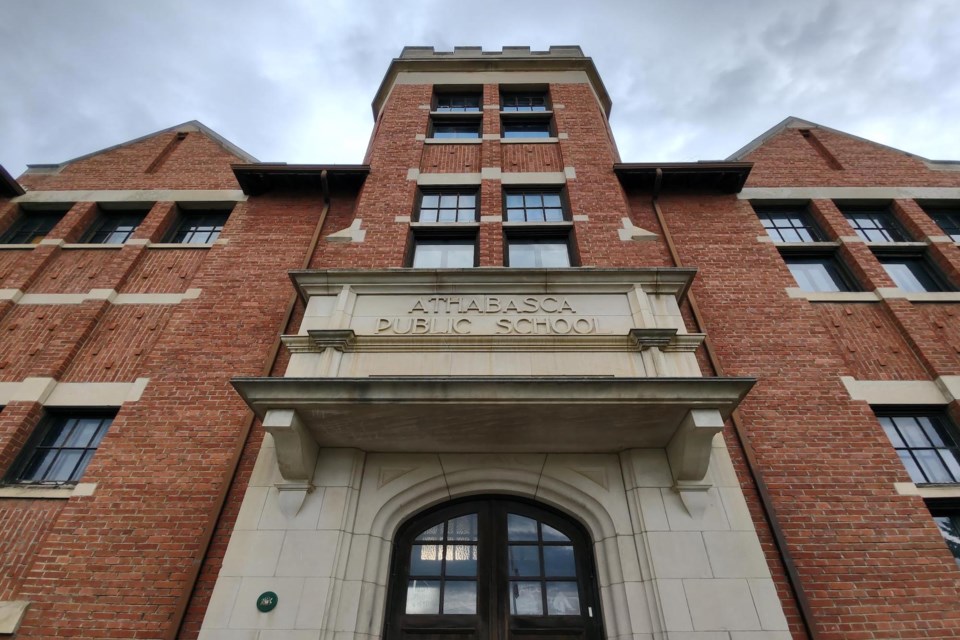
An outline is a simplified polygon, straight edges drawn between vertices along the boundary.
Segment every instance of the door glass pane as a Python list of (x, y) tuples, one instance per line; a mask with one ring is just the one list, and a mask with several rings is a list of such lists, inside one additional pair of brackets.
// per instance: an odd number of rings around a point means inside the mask
[(441, 572), (441, 568), (443, 545), (413, 545), (411, 550), (410, 569), (410, 575), (416, 575), (439, 576)]
[(556, 529), (546, 524), (541, 523), (543, 541), (548, 542), (567, 542), (570, 540), (567, 536)]
[(477, 546), (470, 544), (462, 544), (460, 545), (447, 545), (446, 550), (446, 570), (445, 574), (448, 576), (477, 576)]
[(444, 591), (443, 614), (476, 614), (477, 588), (476, 583), (472, 581), (449, 581), (445, 583)]
[(512, 615), (543, 615), (541, 582), (512, 582), (510, 586), (510, 611)]
[(530, 518), (513, 514), (508, 514), (508, 539), (511, 541), (537, 541), (537, 521)]
[(541, 575), (540, 569), (539, 552), (539, 547), (530, 545), (526, 546), (510, 545), (509, 550), (509, 576), (537, 576)]
[(477, 514), (470, 514), (455, 518), (448, 521), (448, 527), (447, 540), (452, 541), (477, 541)]
[(409, 580), (408, 584), (406, 604), (406, 614), (435, 614), (439, 613), (440, 580)]
[(543, 549), (545, 576), (554, 576), (575, 577), (576, 573), (573, 546), (544, 546)]
[(579, 615), (580, 611), (579, 596), (576, 582), (548, 582), (546, 586), (547, 590), (547, 615)]

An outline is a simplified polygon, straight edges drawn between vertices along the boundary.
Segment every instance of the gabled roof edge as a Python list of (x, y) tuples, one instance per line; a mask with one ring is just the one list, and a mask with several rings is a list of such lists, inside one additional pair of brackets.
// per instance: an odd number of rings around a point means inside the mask
[(959, 161), (943, 160), (934, 160), (865, 138), (794, 116), (789, 116), (764, 132), (736, 151), (727, 158), (728, 161), (740, 161), (747, 155), (761, 146), (768, 140), (788, 128), (802, 128), (819, 129), (840, 135), (906, 156), (918, 159), (924, 162), (933, 169), (938, 169), (937, 165), (955, 165)]
[(230, 153), (249, 163), (257, 163), (257, 159), (222, 136), (212, 129), (197, 120), (191, 120), (177, 125), (149, 133), (142, 136), (85, 154), (59, 163), (45, 164), (27, 164), (28, 171), (32, 168), (41, 168), (48, 171), (52, 169), (59, 169), (76, 162), (90, 158), (100, 154), (108, 152), (135, 144), (164, 133), (184, 131), (198, 131), (209, 137)]

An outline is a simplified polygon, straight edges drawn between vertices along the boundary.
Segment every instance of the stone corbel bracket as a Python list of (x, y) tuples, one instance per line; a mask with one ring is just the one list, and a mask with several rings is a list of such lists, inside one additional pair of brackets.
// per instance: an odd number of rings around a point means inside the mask
[(710, 483), (704, 481), (708, 470), (714, 436), (722, 431), (724, 425), (723, 418), (717, 409), (691, 409), (684, 418), (668, 444), (666, 450), (674, 482), (674, 487), (691, 516), (700, 517), (706, 508), (708, 499), (706, 493), (711, 487)]
[(280, 493), (279, 504), (282, 512), (288, 517), (294, 517), (299, 511), (307, 494), (313, 491), (312, 480), (320, 447), (293, 409), (274, 409), (266, 412), (263, 421), (264, 429), (271, 434), (275, 441), (277, 460), (280, 472), (285, 482), (276, 485)]

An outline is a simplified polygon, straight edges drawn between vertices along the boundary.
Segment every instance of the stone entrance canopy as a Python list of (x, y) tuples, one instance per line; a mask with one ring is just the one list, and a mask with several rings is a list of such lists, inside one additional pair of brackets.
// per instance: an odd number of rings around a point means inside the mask
[(665, 448), (678, 489), (701, 483), (707, 471), (712, 438), (755, 382), (750, 378), (702, 378), (694, 354), (704, 335), (687, 333), (678, 305), (696, 272), (687, 268), (538, 270), (482, 269), (462, 270), (304, 271), (291, 274), (307, 306), (299, 334), (282, 338), (292, 355), (284, 378), (234, 378), (233, 385), (275, 438), (280, 471), (288, 485), (280, 490), (307, 492), (320, 447), (342, 447), (381, 452), (488, 452), (611, 453), (640, 448)]

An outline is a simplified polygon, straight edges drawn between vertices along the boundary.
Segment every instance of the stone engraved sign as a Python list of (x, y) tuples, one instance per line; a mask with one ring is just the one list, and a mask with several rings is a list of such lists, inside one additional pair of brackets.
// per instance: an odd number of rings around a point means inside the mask
[(513, 296), (509, 295), (438, 295), (417, 297), (410, 305), (405, 316), (376, 316), (374, 335), (421, 335), (440, 334), (463, 335), (489, 334), (500, 335), (589, 335), (606, 333), (600, 317), (582, 314), (566, 296), (556, 295)]

